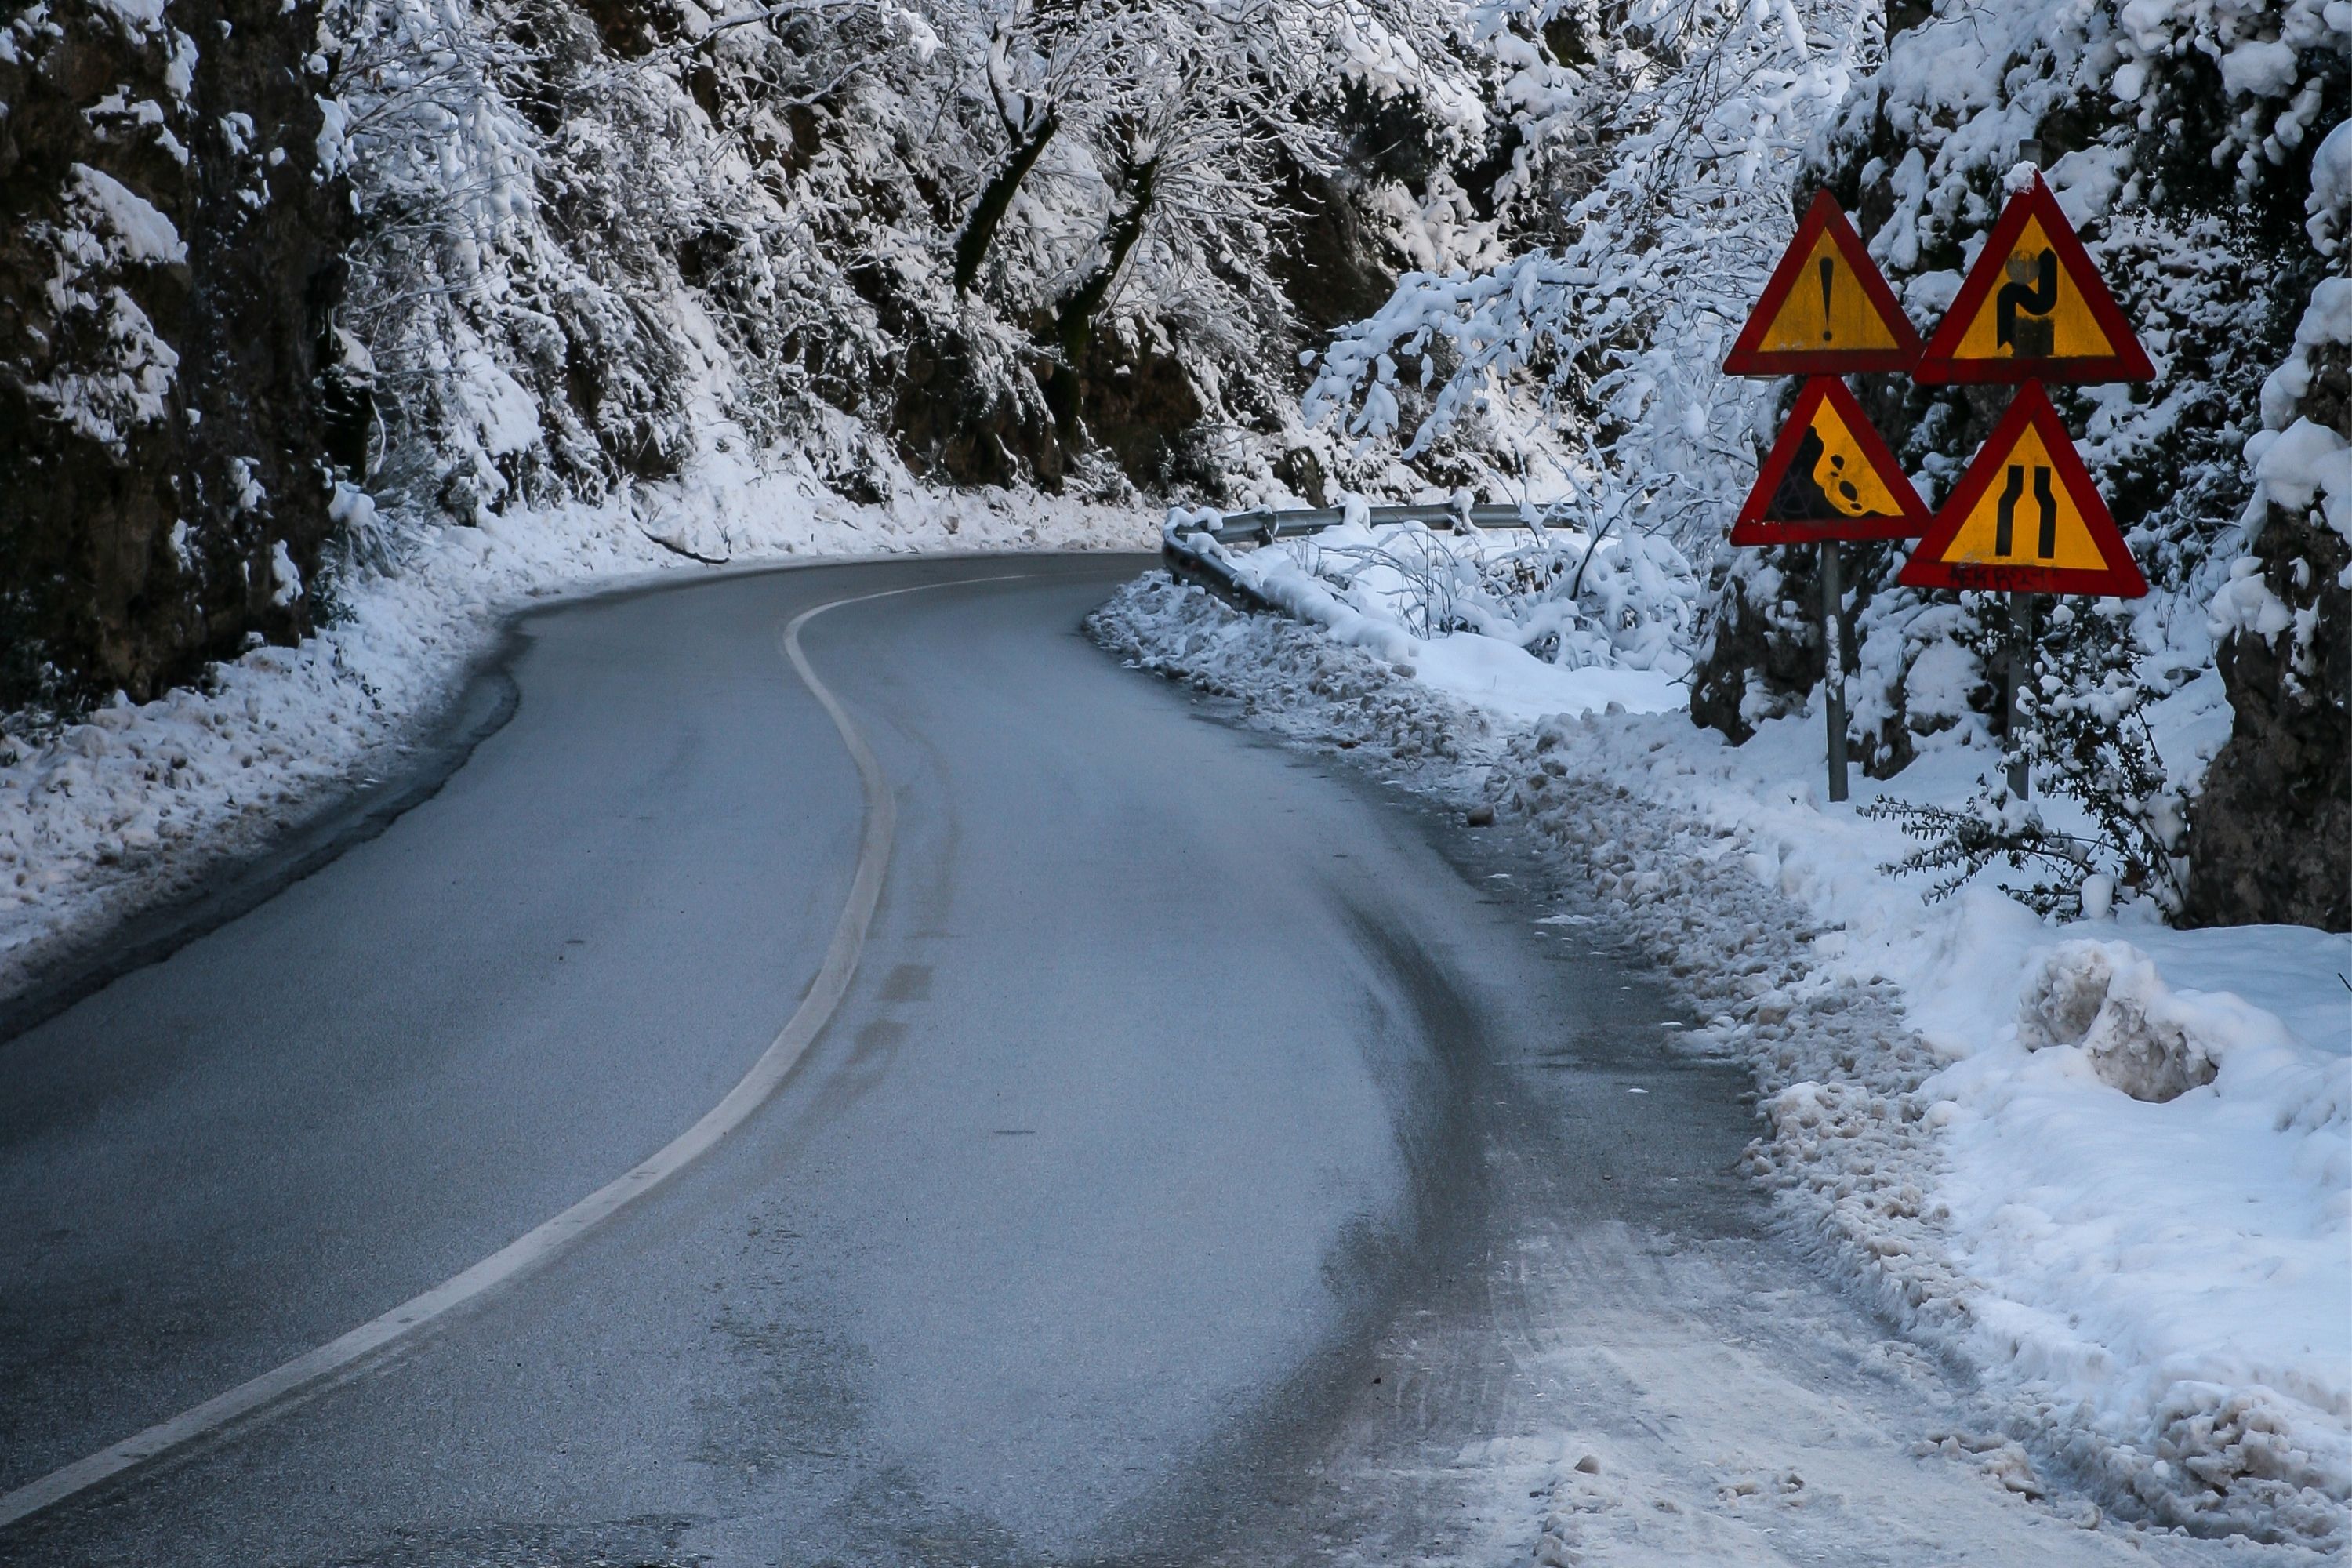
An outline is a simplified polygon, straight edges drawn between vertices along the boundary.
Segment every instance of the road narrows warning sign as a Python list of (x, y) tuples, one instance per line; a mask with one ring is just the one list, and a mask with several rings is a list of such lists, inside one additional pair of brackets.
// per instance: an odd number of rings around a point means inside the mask
[(2148, 591), (2145, 581), (2052, 404), (2038, 384), (2028, 383), (2019, 393), (1899, 574), (1901, 584), (1916, 587), (2139, 597)]
[(2053, 194), (2037, 174), (2030, 185), (2011, 195), (1977, 261), (1918, 362), (1916, 375), (1923, 384), (2134, 381), (2153, 379), (2153, 367)]
[(1921, 353), (1921, 339), (1833, 197), (1822, 190), (1815, 197), (1725, 362), (1726, 374), (1746, 377), (1909, 370)]
[(1801, 543), (1840, 539), (1909, 539), (1924, 533), (1930, 521), (1923, 502), (1851, 392), (1834, 376), (1808, 380), (1734, 523), (1729, 542), (1736, 546)]

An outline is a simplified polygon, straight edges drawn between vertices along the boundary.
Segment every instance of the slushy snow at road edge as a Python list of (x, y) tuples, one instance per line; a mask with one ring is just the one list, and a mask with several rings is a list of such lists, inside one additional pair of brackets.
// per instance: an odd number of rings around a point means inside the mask
[[(1770, 1129), (1750, 1156), (1819, 1257), (1850, 1277), (1918, 1338), (1965, 1359), (2006, 1402), (2042, 1463), (2064, 1464), (2124, 1517), (2336, 1546), (2352, 1520), (2352, 940), (2299, 927), (2170, 931), (2134, 910), (2055, 927), (1983, 883), (1937, 905), (1880, 868), (1909, 847), (1897, 829), (1822, 800), (1817, 715), (1769, 721), (1744, 748), (1692, 726), (1668, 682), (1607, 664), (1564, 669), (1475, 632), (1428, 638), (1299, 605), (1308, 623), (1239, 613), (1156, 574), (1124, 591), (1092, 623), (1098, 639), (1143, 666), (1243, 700), (1259, 721), (1307, 741), (1339, 741), (1465, 803), (1484, 797), (1531, 826), (1675, 974), (1706, 1023), (1693, 1047), (1744, 1057), (1756, 1070)], [(1957, 742), (1857, 795), (1959, 799), (1994, 756)], [(1291, 598), (1315, 591), (1304, 574), (1287, 574)]]

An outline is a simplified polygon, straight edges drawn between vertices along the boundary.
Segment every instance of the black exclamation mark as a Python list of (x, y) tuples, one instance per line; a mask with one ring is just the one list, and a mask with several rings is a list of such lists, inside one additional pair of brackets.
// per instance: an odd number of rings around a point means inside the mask
[(1833, 333), (1830, 324), (1832, 291), (1834, 270), (1834, 258), (1823, 257), (1817, 265), (1823, 304), (1824, 329), (1822, 335), (1824, 342), (1833, 341)]

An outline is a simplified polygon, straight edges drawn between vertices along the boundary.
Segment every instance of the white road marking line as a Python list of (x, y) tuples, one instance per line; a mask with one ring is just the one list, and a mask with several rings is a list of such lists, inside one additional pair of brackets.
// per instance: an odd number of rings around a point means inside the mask
[(742, 1079), (695, 1124), (643, 1163), (467, 1269), (319, 1348), (90, 1456), (0, 1496), (0, 1526), (11, 1524), (198, 1439), (371, 1364), (443, 1315), (547, 1260), (697, 1160), (742, 1122), (775, 1091), (830, 1019), (854, 976), (882, 888), (895, 835), (895, 803), (880, 763), (838, 700), (814, 674), (799, 637), (808, 622), (837, 607), (932, 589), (1023, 580), (1035, 574), (1013, 574), (924, 584), (834, 600), (802, 612), (786, 626), (780, 648), (835, 726), (859, 773), (864, 798), (864, 831), (852, 888), (818, 973), (792, 1016)]

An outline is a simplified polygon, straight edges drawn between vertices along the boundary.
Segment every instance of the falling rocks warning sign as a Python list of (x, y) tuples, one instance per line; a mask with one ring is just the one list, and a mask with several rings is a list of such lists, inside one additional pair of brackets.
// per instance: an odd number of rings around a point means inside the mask
[(1918, 362), (1915, 375), (1922, 384), (2012, 383), (2032, 380), (2089, 383), (2152, 380), (2154, 368), (2055, 198), (2038, 175), (2010, 198), (1978, 259)]
[(2024, 385), (1899, 574), (1901, 584), (1916, 587), (2140, 597), (2148, 587), (2049, 399), (2036, 383)]
[(1824, 190), (1817, 195), (1724, 363), (1727, 374), (1744, 377), (1909, 370), (1922, 350), (1918, 335), (1835, 200)]
[(1801, 543), (1832, 540), (1914, 538), (1930, 524), (1926, 507), (1844, 383), (1828, 376), (1808, 380), (1734, 523), (1729, 541), (1735, 546)]

